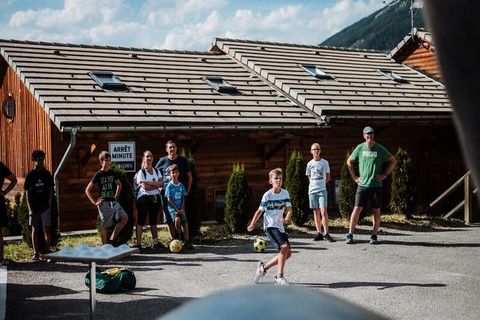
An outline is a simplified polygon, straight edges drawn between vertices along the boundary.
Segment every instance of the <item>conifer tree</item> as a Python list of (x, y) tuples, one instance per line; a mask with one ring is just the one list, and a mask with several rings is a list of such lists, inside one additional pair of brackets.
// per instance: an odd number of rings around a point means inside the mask
[(246, 177), (245, 168), (243, 164), (234, 164), (231, 174), (228, 181), (225, 199), (224, 220), (230, 231), (234, 233), (242, 232), (246, 231), (246, 228), (250, 213), (250, 195), (248, 183)]
[(128, 221), (124, 228), (121, 231), (118, 237), (118, 241), (123, 244), (124, 243), (131, 239), (133, 233), (134, 219), (133, 212), (134, 210), (133, 205), (134, 201), (133, 190), (132, 186), (123, 167), (113, 162), (111, 168), (116, 174), (116, 175), (122, 184), (122, 188), (119, 197), (118, 201), (127, 214), (128, 216)]
[(287, 167), (284, 184), (290, 196), (293, 211), (292, 216), (293, 222), (298, 225), (303, 225), (306, 221), (310, 212), (308, 201), (308, 187), (309, 183), (308, 178), (306, 175), (306, 165), (300, 152), (292, 151)]
[(198, 176), (196, 171), (195, 162), (193, 157), (190, 152), (186, 152), (183, 148), (181, 154), (181, 155), (186, 158), (189, 163), (192, 176), (192, 183), (190, 191), (186, 198), (185, 208), (189, 227), (189, 233), (190, 239), (195, 238), (199, 234), (200, 228), (200, 214), (198, 206), (199, 195), (198, 184)]
[(339, 201), (338, 208), (339, 206), (340, 215), (345, 218), (349, 218), (354, 206), (355, 201), (355, 195), (357, 186), (351, 177), (348, 168), (347, 164), (347, 160), (351, 152), (347, 151), (345, 160), (342, 167), (340, 175), (340, 180)]
[(389, 205), (392, 213), (405, 214), (407, 218), (411, 217), (415, 203), (415, 185), (412, 161), (405, 150), (399, 148), (395, 156), (397, 160), (397, 164), (392, 172), (391, 192), (390, 203)]

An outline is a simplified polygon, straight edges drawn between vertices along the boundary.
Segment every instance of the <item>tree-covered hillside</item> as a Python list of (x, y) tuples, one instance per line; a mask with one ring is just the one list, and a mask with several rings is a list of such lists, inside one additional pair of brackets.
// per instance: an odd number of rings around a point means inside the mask
[[(321, 43), (321, 45), (341, 47), (372, 49), (388, 52), (392, 49), (411, 31), (410, 0), (396, 0), (367, 17), (344, 29)], [(425, 24), (423, 18), (423, 9), (414, 9), (414, 26), (418, 28), (425, 28)]]

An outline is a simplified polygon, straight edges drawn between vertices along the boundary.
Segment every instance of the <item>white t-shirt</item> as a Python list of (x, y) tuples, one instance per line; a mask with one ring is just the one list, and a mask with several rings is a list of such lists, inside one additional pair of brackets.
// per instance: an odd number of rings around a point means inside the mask
[(306, 175), (310, 178), (309, 189), (309, 194), (311, 194), (326, 190), (326, 183), (327, 173), (330, 173), (330, 169), (328, 161), (322, 158), (317, 161), (313, 159), (308, 162), (306, 168)]
[(282, 188), (279, 193), (274, 193), (272, 189), (268, 190), (263, 196), (259, 208), (260, 210), (264, 211), (263, 226), (265, 230), (270, 227), (274, 227), (278, 229), (282, 232), (285, 232), (284, 225), (280, 222), (286, 209), (291, 207), (291, 203), (288, 191)]
[[(163, 180), (163, 178), (160, 172), (160, 170), (154, 168), (152, 174), (149, 173), (148, 170), (144, 169), (139, 170), (136, 175), (136, 178), (137, 184), (141, 186), (137, 195), (137, 199), (144, 195), (155, 195), (160, 194), (160, 189), (148, 190), (148, 191), (143, 188), (140, 183), (143, 182), (155, 182)], [(144, 171), (145, 173), (147, 175), (144, 175)]]

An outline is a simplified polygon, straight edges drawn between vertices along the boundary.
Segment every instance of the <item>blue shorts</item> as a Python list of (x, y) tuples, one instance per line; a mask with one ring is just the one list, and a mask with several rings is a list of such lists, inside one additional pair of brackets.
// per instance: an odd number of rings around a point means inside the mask
[(328, 198), (328, 194), (326, 189), (312, 194), (309, 194), (309, 201), (310, 209), (327, 208)]
[(178, 215), (176, 211), (170, 211), (169, 213), (170, 217), (172, 220), (174, 222), (176, 218), (180, 218), (181, 225), (182, 224), (187, 223), (187, 219), (185, 211), (183, 214), (179, 215)]
[(276, 245), (278, 251), (279, 249), (280, 251), (281, 246), (283, 243), (287, 243), (289, 247), (291, 247), (290, 246), (287, 234), (274, 227), (270, 227), (265, 230), (265, 233), (268, 238)]

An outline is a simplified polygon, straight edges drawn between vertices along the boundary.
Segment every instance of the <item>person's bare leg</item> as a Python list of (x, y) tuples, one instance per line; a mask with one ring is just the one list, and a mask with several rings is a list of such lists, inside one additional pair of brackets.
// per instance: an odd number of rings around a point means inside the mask
[(142, 241), (143, 226), (136, 224), (136, 242), (137, 246), (141, 247)]
[(125, 213), (125, 215), (122, 215), (120, 221), (117, 222), (111, 236), (110, 235), (110, 240), (112, 241), (117, 239), (118, 235), (128, 222), (128, 217)]
[(320, 208), (319, 210), (321, 214), (322, 219), (322, 223), (324, 230), (324, 235), (328, 234), (329, 232), (329, 220), (328, 215), (327, 208)]
[(372, 233), (373, 235), (377, 235), (380, 226), (381, 220), (381, 212), (380, 208), (374, 208), (373, 210), (372, 208), (373, 214), (373, 228)]
[(355, 206), (352, 212), (350, 220), (349, 229), (349, 233), (352, 234), (355, 232), (355, 229), (358, 223), (360, 215), (363, 209), (363, 207)]

